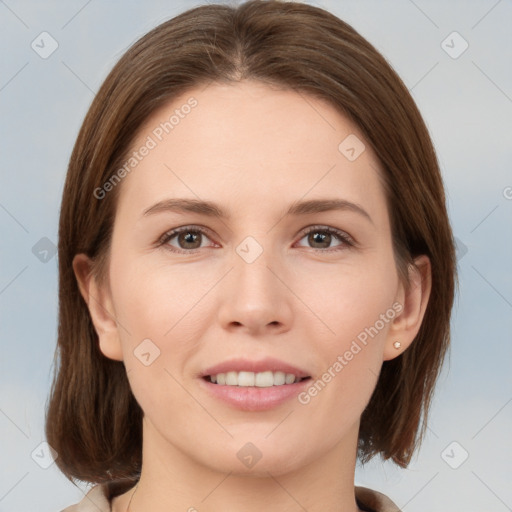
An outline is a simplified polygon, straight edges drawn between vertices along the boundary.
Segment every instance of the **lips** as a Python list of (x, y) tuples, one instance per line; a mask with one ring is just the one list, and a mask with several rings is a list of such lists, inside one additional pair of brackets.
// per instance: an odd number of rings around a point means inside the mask
[[(221, 402), (237, 410), (251, 412), (259, 412), (268, 411), (296, 398), (296, 396), (308, 386), (311, 378), (310, 374), (300, 367), (272, 358), (268, 358), (257, 361), (239, 358), (225, 361), (205, 369), (198, 376), (199, 387), (210, 397)], [(270, 375), (278, 380), (270, 384)], [(248, 380), (254, 377), (254, 385)], [(219, 378), (220, 382), (214, 382)]]

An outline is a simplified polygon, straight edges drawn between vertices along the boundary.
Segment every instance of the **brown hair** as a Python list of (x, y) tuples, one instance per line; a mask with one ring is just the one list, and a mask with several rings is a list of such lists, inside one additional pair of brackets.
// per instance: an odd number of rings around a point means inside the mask
[(434, 387), (449, 341), (451, 312), (456, 282), (455, 249), (446, 209), (443, 185), (433, 145), (421, 116), (405, 85), (376, 49), (345, 22), (325, 10), (307, 4), (269, 0), (252, 0), (238, 6), (206, 5), (185, 12), (151, 30), (124, 54), (103, 83), (84, 120), (70, 159), (61, 206), (59, 232), (59, 289), (58, 362), (47, 411), (46, 433), (49, 444), (59, 453), (56, 463), (68, 478), (96, 483), (127, 480), (133, 483), (140, 475), (142, 451), (142, 412), (130, 389), (123, 363), (109, 359), (100, 352), (96, 333), (73, 272), (72, 259), (78, 253), (85, 253), (95, 261), (94, 274), (105, 279), (119, 185), (99, 201), (94, 194), (120, 167), (141, 125), (156, 109), (195, 86), (212, 81), (224, 83), (250, 79), (299, 91), (326, 100), (358, 126), (381, 162), (386, 190), (397, 268), (406, 283), (407, 267), (416, 255), (426, 254), (431, 260), (432, 290), (421, 328), (413, 344), (397, 358), (384, 362), (374, 393), (360, 420), (359, 457), (365, 462), (378, 453), (405, 468), (423, 436)]

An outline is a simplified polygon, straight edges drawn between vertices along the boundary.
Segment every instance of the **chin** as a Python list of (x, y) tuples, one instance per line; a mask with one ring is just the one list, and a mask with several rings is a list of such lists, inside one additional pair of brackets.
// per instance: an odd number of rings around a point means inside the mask
[[(302, 443), (293, 443), (288, 446), (284, 443), (283, 439), (278, 437), (271, 441), (265, 438), (269, 431), (267, 429), (264, 435), (243, 436), (243, 441), (237, 436), (225, 444), (215, 443), (215, 449), (210, 451), (204, 459), (205, 451), (201, 452), (196, 460), (213, 470), (241, 476), (249, 476), (257, 478), (268, 478), (269, 474), (276, 476), (292, 472), (307, 464), (313, 457), (312, 452), (310, 456), (302, 451), (296, 449)], [(310, 444), (308, 450), (312, 449)]]

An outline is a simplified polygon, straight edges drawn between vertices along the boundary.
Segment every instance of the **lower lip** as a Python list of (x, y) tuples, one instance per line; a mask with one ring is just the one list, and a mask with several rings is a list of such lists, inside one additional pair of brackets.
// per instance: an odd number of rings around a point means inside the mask
[(311, 379), (306, 379), (296, 383), (276, 386), (264, 387), (248, 387), (219, 385), (200, 378), (200, 384), (208, 393), (221, 400), (238, 409), (248, 411), (262, 411), (274, 408), (295, 397), (310, 384)]

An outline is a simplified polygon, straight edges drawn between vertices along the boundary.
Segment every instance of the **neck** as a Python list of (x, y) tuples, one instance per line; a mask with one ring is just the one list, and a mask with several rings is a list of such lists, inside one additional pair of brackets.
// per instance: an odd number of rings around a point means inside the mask
[(358, 512), (354, 492), (354, 478), (358, 423), (348, 436), (315, 459), (294, 464), (298, 454), (287, 457), (286, 463), (281, 462), (279, 466), (265, 465), (263, 456), (250, 472), (241, 472), (236, 462), (231, 470), (220, 472), (213, 466), (209, 467), (190, 457), (160, 437), (151, 425), (144, 424), (143, 460), (141, 476), (137, 487), (113, 501), (113, 512), (141, 512), (147, 510), (154, 512), (212, 511), (233, 512), (243, 510), (247, 512), (259, 512), (263, 510), (270, 512)]

